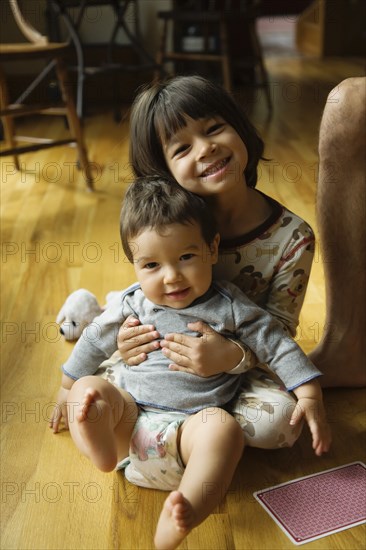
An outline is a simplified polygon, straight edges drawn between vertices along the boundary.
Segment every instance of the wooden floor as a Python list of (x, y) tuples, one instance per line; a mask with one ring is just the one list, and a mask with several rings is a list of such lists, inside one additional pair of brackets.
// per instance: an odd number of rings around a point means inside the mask
[[(135, 281), (132, 269), (121, 253), (118, 224), (120, 204), (131, 174), (128, 164), (128, 123), (114, 124), (112, 113), (106, 112), (86, 119), (84, 129), (97, 180), (95, 194), (88, 193), (82, 176), (75, 168), (75, 151), (65, 148), (23, 156), (23, 171), (16, 174), (9, 156), (2, 163), (1, 199), (2, 215), (2, 341), (1, 388), (2, 407), (1, 464), (2, 484), (1, 549), (151, 549), (154, 528), (165, 493), (137, 488), (127, 483), (121, 473), (102, 474), (95, 470), (74, 448), (68, 432), (53, 435), (47, 425), (59, 383), (59, 367), (73, 348), (59, 337), (55, 323), (57, 313), (67, 295), (77, 288), (84, 287), (95, 293), (102, 304), (107, 291), (124, 287)], [(181, 548), (209, 550), (244, 549), (291, 549), (293, 545), (253, 498), (253, 492), (294, 478), (365, 458), (365, 393), (361, 390), (326, 390), (327, 407), (335, 441), (329, 455), (318, 459), (312, 454), (307, 431), (293, 449), (274, 451), (246, 450), (229, 493), (211, 517), (188, 537)], [(252, 118), (266, 141), (266, 157), (272, 159), (262, 164), (259, 188), (279, 200), (309, 221), (317, 232), (314, 208), (317, 162), (317, 134), (321, 114), (328, 91), (343, 78), (363, 74), (363, 63), (349, 59), (328, 59), (324, 61), (294, 57), (289, 59), (268, 59), (275, 108), (272, 119), (268, 120), (261, 90), (249, 102)], [(318, 342), (324, 323), (324, 290), (321, 257), (317, 252), (299, 330), (298, 342), (307, 352)], [(365, 526), (359, 526), (306, 545), (310, 549), (362, 549), (366, 542)], [(44, 134), (65, 133), (62, 121), (42, 123), (32, 121), (22, 132), (35, 128)]]

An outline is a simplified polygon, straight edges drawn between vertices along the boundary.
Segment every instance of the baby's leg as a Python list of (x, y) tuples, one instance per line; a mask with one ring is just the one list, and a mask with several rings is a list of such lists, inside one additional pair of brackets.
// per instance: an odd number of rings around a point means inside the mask
[(190, 417), (182, 426), (180, 446), (180, 454), (186, 468), (177, 491), (173, 491), (166, 500), (158, 522), (155, 538), (155, 544), (158, 549), (170, 550), (176, 548), (192, 529), (204, 521), (225, 495), (227, 491), (244, 448), (244, 436), (239, 424), (226, 411), (216, 408), (210, 408)]
[(126, 392), (117, 388), (102, 378), (94, 376), (86, 376), (75, 382), (69, 393), (68, 405), (69, 428), (73, 439), (78, 449), (94, 463), (98, 469), (108, 472), (113, 470), (118, 462), (128, 455), (130, 440), (137, 417), (137, 407), (131, 396)]

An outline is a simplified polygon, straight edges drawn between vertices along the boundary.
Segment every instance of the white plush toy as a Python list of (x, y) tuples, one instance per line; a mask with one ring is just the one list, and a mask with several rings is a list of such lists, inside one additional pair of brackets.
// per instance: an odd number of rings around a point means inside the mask
[(85, 327), (91, 323), (95, 317), (99, 315), (107, 308), (110, 303), (116, 299), (120, 299), (123, 291), (112, 291), (107, 294), (106, 299), (106, 304), (101, 307), (98, 302), (94, 294), (85, 289), (78, 289), (69, 295), (57, 316), (56, 323), (60, 324), (60, 333), (64, 336), (67, 341), (77, 340), (80, 336)]
[(56, 323), (60, 324), (60, 333), (69, 341), (75, 340), (79, 338), (84, 328), (92, 322), (95, 317), (101, 314), (103, 310), (100, 306), (94, 294), (85, 289), (79, 289), (69, 295), (57, 316)]

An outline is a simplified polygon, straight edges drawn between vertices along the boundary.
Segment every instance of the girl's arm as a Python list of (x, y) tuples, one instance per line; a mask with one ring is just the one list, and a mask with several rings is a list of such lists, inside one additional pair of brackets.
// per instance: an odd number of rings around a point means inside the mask
[(170, 366), (171, 370), (178, 370), (206, 377), (225, 372), (233, 371), (233, 375), (246, 371), (254, 366), (256, 362), (255, 356), (251, 353), (250, 349), (243, 345), (223, 337), (202, 321), (187, 324), (190, 330), (202, 333), (202, 338), (177, 333), (167, 334), (164, 340), (158, 341), (159, 335), (152, 325), (140, 325), (139, 320), (133, 317), (129, 317), (122, 326), (118, 335), (118, 348), (125, 363), (129, 365), (137, 365), (145, 361), (148, 353), (161, 347), (163, 352), (172, 362)]
[[(295, 336), (301, 310), (304, 300), (307, 288), (314, 255), (314, 236), (309, 225), (304, 223), (307, 232), (303, 235), (299, 233), (297, 238), (292, 238), (282, 253), (281, 258), (275, 267), (274, 274), (271, 280), (269, 291), (265, 308), (269, 313), (280, 321), (285, 327), (290, 335)], [(297, 235), (296, 229), (293, 233)]]
[(183, 371), (198, 375), (202, 377), (209, 377), (224, 372), (238, 374), (246, 371), (253, 367), (256, 361), (254, 355), (248, 347), (240, 343), (225, 337), (219, 334), (208, 325), (201, 321), (187, 324), (189, 329), (202, 334), (199, 338), (182, 334), (173, 333), (165, 335), (165, 339), (160, 342), (163, 352), (172, 362), (169, 369)]

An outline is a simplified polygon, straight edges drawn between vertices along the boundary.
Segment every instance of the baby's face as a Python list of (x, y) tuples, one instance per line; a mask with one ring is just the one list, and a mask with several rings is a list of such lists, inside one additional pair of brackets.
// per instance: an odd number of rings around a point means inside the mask
[(200, 227), (196, 224), (172, 224), (159, 233), (154, 229), (147, 229), (129, 242), (133, 254), (135, 271), (139, 282), (146, 297), (155, 304), (180, 309), (187, 307), (197, 298), (203, 295), (209, 289), (212, 279), (212, 267), (217, 261), (218, 253), (219, 235), (216, 236), (211, 246), (207, 245), (202, 236)]

